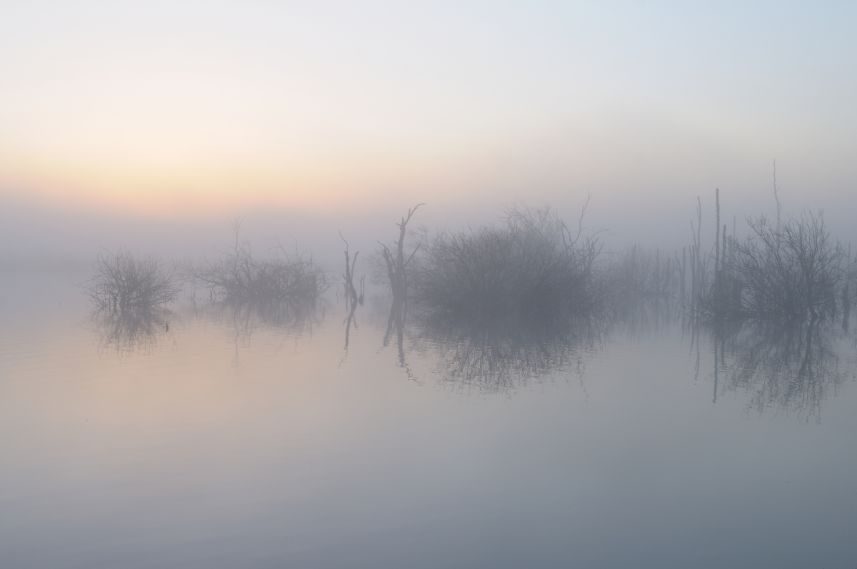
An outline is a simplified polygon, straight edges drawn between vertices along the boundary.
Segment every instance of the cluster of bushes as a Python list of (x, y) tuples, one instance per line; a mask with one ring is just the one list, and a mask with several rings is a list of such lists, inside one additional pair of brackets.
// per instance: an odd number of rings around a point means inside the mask
[(601, 249), (597, 240), (572, 233), (564, 222), (552, 210), (512, 210), (503, 224), (466, 232), (440, 234), (428, 244), (414, 274), (414, 296), (420, 306), (458, 318), (481, 321), (499, 318), (521, 321), (525, 320), (546, 321), (587, 313), (595, 309), (601, 300), (595, 285), (595, 262)]
[[(515, 322), (547, 328), (553, 323), (592, 315), (606, 307), (625, 309), (652, 300), (677, 300), (694, 314), (721, 319), (814, 320), (850, 313), (852, 272), (846, 266), (850, 258), (842, 246), (831, 238), (820, 213), (772, 223), (763, 217), (748, 221), (748, 236), (741, 240), (719, 228), (710, 253), (703, 253), (701, 201), (692, 246), (676, 254), (648, 253), (635, 247), (604, 262), (598, 238), (583, 235), (581, 218), (575, 232), (551, 209), (531, 210), (513, 209), (500, 224), (427, 238), (411, 249), (405, 247), (407, 226), (419, 206), (410, 209), (398, 224), (399, 238), (390, 246), (382, 245), (381, 254), (394, 301), (390, 321), (404, 321), (406, 303), (412, 301), (423, 313), (471, 323)], [(194, 281), (203, 285), (214, 303), (249, 306), (280, 321), (313, 309), (329, 285), (325, 272), (308, 257), (282, 255), (265, 259), (255, 258), (247, 247), (239, 246), (236, 232), (235, 250), (213, 263), (192, 272)], [(97, 309), (114, 313), (149, 311), (169, 304), (179, 291), (172, 274), (153, 259), (139, 259), (125, 253), (99, 258), (89, 292)], [(353, 282), (354, 265), (346, 246), (346, 283), (352, 303), (359, 301)], [(716, 218), (719, 227), (719, 192)]]
[(745, 319), (789, 321), (829, 319), (841, 314), (847, 320), (851, 302), (850, 281), (854, 279), (847, 270), (849, 256), (843, 246), (831, 237), (820, 214), (806, 212), (799, 217), (774, 223), (763, 217), (748, 220), (748, 234), (742, 241), (733, 237), (722, 241), (719, 256), (714, 259), (713, 268), (707, 276), (706, 285), (695, 298), (690, 299), (693, 310), (704, 317), (716, 319)]
[[(297, 256), (260, 260), (253, 257), (248, 248), (237, 246), (233, 252), (204, 267), (190, 271), (189, 280), (208, 289), (211, 306), (230, 311), (236, 319), (252, 319), (278, 326), (290, 326), (307, 322), (316, 310), (318, 301), (327, 287), (326, 275), (312, 260)], [(95, 267), (95, 274), (88, 288), (99, 322), (111, 337), (121, 339), (126, 336), (136, 339), (150, 331), (167, 327), (167, 307), (178, 295), (181, 289), (180, 281), (172, 271), (165, 270), (159, 262), (150, 258), (139, 258), (124, 252), (111, 256), (99, 257)]]

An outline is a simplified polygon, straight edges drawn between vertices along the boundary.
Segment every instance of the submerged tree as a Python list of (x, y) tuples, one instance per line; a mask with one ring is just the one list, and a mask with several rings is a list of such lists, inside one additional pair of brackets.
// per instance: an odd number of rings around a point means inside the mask
[(799, 218), (774, 226), (763, 217), (750, 221), (751, 235), (738, 249), (738, 272), (742, 285), (741, 303), (745, 312), (753, 317), (787, 319), (818, 319), (832, 316), (836, 312), (838, 287), (842, 286), (843, 265), (846, 255), (841, 245), (831, 239), (821, 214), (807, 212)]
[(596, 238), (582, 238), (582, 224), (574, 234), (552, 210), (515, 210), (509, 213), (503, 225), (483, 228), (475, 231), (439, 235), (429, 246), (417, 277), (417, 296), (423, 308), (467, 319), (483, 320), (504, 317), (515, 319), (548, 320), (589, 313), (599, 304), (600, 296), (596, 288), (594, 266), (601, 248)]
[(255, 258), (248, 246), (239, 243), (237, 226), (234, 249), (230, 254), (194, 272), (195, 280), (208, 288), (210, 299), (215, 302), (235, 306), (249, 306), (253, 311), (273, 316), (280, 322), (286, 321), (293, 315), (300, 317), (313, 310), (327, 287), (327, 280), (324, 272), (310, 257), (299, 254), (288, 255), (283, 250), (277, 255), (264, 259)]
[(123, 314), (149, 312), (163, 307), (174, 300), (180, 290), (173, 281), (172, 276), (158, 261), (152, 258), (138, 258), (127, 252), (120, 252), (113, 255), (99, 257), (96, 263), (94, 276), (88, 287), (89, 295), (98, 311)]
[(169, 329), (170, 312), (167, 307), (178, 295), (179, 288), (175, 283), (171, 273), (153, 258), (137, 258), (126, 251), (99, 257), (95, 266), (95, 274), (88, 286), (88, 291), (94, 307), (93, 320), (101, 333), (104, 344), (122, 352), (128, 352), (153, 343), (159, 334), (165, 334)]
[(397, 224), (399, 231), (398, 239), (394, 243), (392, 247), (380, 242), (381, 254), (385, 262), (389, 284), (394, 301), (404, 303), (408, 293), (408, 268), (420, 248), (419, 244), (407, 255), (405, 251), (405, 241), (407, 234), (407, 227), (417, 210), (425, 204), (421, 203), (409, 209), (406, 216), (403, 216)]
[(343, 275), (344, 289), (344, 295), (347, 314), (345, 325), (345, 337), (344, 348), (347, 354), (350, 341), (350, 334), (352, 327), (357, 328), (356, 313), (358, 305), (362, 305), (364, 301), (363, 281), (361, 278), (361, 289), (359, 295), (354, 282), (355, 272), (359, 251), (356, 251), (352, 257), (349, 244), (340, 232), (340, 238), (344, 244), (345, 270)]
[(409, 268), (420, 248), (420, 243), (409, 253), (405, 253), (405, 243), (408, 225), (419, 208), (425, 204), (421, 203), (409, 209), (407, 213), (397, 224), (399, 231), (398, 238), (392, 247), (380, 242), (381, 255), (384, 260), (388, 281), (392, 295), (392, 299), (386, 328), (382, 344), (386, 347), (395, 333), (400, 365), (410, 373), (405, 361), (403, 341), (408, 298), (409, 280)]

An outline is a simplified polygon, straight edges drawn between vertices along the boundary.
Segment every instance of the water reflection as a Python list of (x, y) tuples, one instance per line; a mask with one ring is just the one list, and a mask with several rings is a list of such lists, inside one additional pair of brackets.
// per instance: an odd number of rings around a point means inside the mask
[(101, 334), (102, 344), (113, 347), (120, 352), (128, 352), (153, 346), (159, 336), (169, 332), (169, 317), (171, 313), (168, 307), (176, 298), (180, 290), (171, 273), (153, 258), (138, 258), (124, 251), (114, 255), (100, 257), (95, 266), (95, 273), (86, 286), (92, 309), (93, 318)]
[(820, 420), (823, 401), (834, 395), (846, 376), (841, 364), (839, 341), (843, 339), (836, 326), (826, 322), (816, 320), (782, 325), (749, 322), (739, 326), (722, 327), (714, 332), (714, 398), (716, 402), (718, 392), (740, 390), (750, 393), (749, 405), (760, 412), (773, 408), (796, 413), (805, 418)]
[(153, 308), (148, 310), (118, 311), (94, 311), (93, 319), (100, 334), (102, 345), (116, 350), (121, 353), (129, 353), (134, 351), (150, 349), (156, 345), (159, 338), (168, 334), (170, 330), (169, 320), (173, 313), (165, 309)]
[(319, 301), (300, 303), (265, 302), (233, 302), (221, 301), (192, 306), (195, 315), (207, 318), (226, 326), (231, 329), (237, 341), (248, 343), (257, 329), (266, 328), (286, 333), (290, 336), (301, 336), (311, 334), (314, 328), (322, 322), (326, 313), (326, 303)]
[(407, 312), (407, 303), (400, 298), (394, 298), (390, 306), (386, 327), (382, 342), (383, 347), (388, 347), (394, 338), (397, 351), (397, 363), (399, 367), (403, 369), (409, 380), (416, 380), (416, 377), (412, 369), (407, 360), (405, 345), (405, 327)]
[(587, 356), (601, 347), (607, 328), (607, 321), (593, 317), (565, 322), (525, 321), (499, 318), (488, 321), (473, 322), (454, 318), (427, 317), (420, 319), (415, 327), (414, 350), (431, 353), (437, 362), (437, 367), (444, 380), (470, 388), (491, 392), (512, 390), (530, 381), (561, 370), (573, 370), (582, 381)]

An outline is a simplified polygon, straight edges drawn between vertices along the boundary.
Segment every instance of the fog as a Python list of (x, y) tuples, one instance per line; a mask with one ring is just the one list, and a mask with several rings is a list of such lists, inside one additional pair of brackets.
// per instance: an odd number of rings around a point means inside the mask
[(467, 568), (646, 567), (665, 569), (847, 568), (857, 563), (854, 434), (857, 430), (857, 57), (857, 4), (845, 2), (487, 2), (282, 2), (83, 0), (72, 2), (0, 0), (0, 512), (1, 569)]
[[(432, 201), (432, 191), (404, 191), (394, 200), (367, 204), (346, 211), (332, 203), (330, 211), (272, 206), (241, 207), (215, 214), (195, 214), (176, 211), (158, 215), (102, 210), (84, 205), (58, 206), (32, 197), (0, 193), (0, 220), (5, 238), (0, 242), (0, 270), (10, 271), (22, 268), (89, 268), (98, 254), (122, 249), (172, 260), (213, 258), (231, 245), (233, 224), (240, 221), (242, 236), (260, 253), (283, 247), (309, 253), (330, 269), (339, 264), (341, 231), (358, 250), (369, 251), (395, 231), (394, 223), (402, 210), (415, 203), (427, 203), (415, 225), (434, 234), (494, 223), (516, 206), (537, 207), (550, 206), (570, 223), (576, 223), (582, 205), (590, 199), (584, 223), (588, 231), (599, 233), (608, 250), (620, 250), (636, 244), (650, 249), (679, 250), (691, 241), (689, 222), (695, 217), (696, 199), (701, 197), (706, 215), (712, 213), (714, 187), (720, 187), (723, 195), (723, 220), (743, 234), (747, 218), (761, 214), (774, 215), (777, 207), (772, 192), (771, 162), (760, 164), (754, 177), (732, 189), (727, 185), (695, 183), (693, 188), (663, 192), (653, 183), (623, 189), (530, 191), (526, 188), (497, 190), (497, 199), (462, 196), (458, 201), (445, 198)], [(834, 236), (848, 243), (857, 240), (857, 232), (852, 221), (855, 196), (846, 184), (829, 189), (812, 184), (798, 186), (787, 177), (779, 161), (779, 195), (785, 212), (794, 215), (806, 210), (822, 211)]]

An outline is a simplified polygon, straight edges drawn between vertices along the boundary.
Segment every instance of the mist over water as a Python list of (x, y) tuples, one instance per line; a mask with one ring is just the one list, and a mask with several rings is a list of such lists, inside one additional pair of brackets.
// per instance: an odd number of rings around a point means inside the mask
[[(438, 212), (430, 202), (394, 212), (246, 213), (242, 215), (149, 217), (51, 209), (19, 201), (4, 213), (9, 233), (0, 280), (0, 448), (3, 457), (0, 562), (4, 567), (612, 567), (846, 567), (857, 555), (850, 528), (857, 526), (857, 502), (852, 491), (857, 465), (851, 442), (857, 402), (857, 338), (852, 308), (857, 290), (855, 259), (843, 232), (824, 213), (777, 207), (778, 189), (759, 210), (745, 210), (725, 192), (706, 192), (684, 218), (676, 241), (665, 240), (629, 209), (601, 212), (595, 195), (551, 209), (518, 204)], [(609, 219), (623, 227), (620, 234), (601, 224)]]
[(0, 10), (0, 395), (0, 569), (466, 568), (853, 569), (857, 564), (857, 412), (857, 193), (857, 72), (856, 5), (845, 2), (485, 2), (221, 2), (22, 2), (10, 0)]

